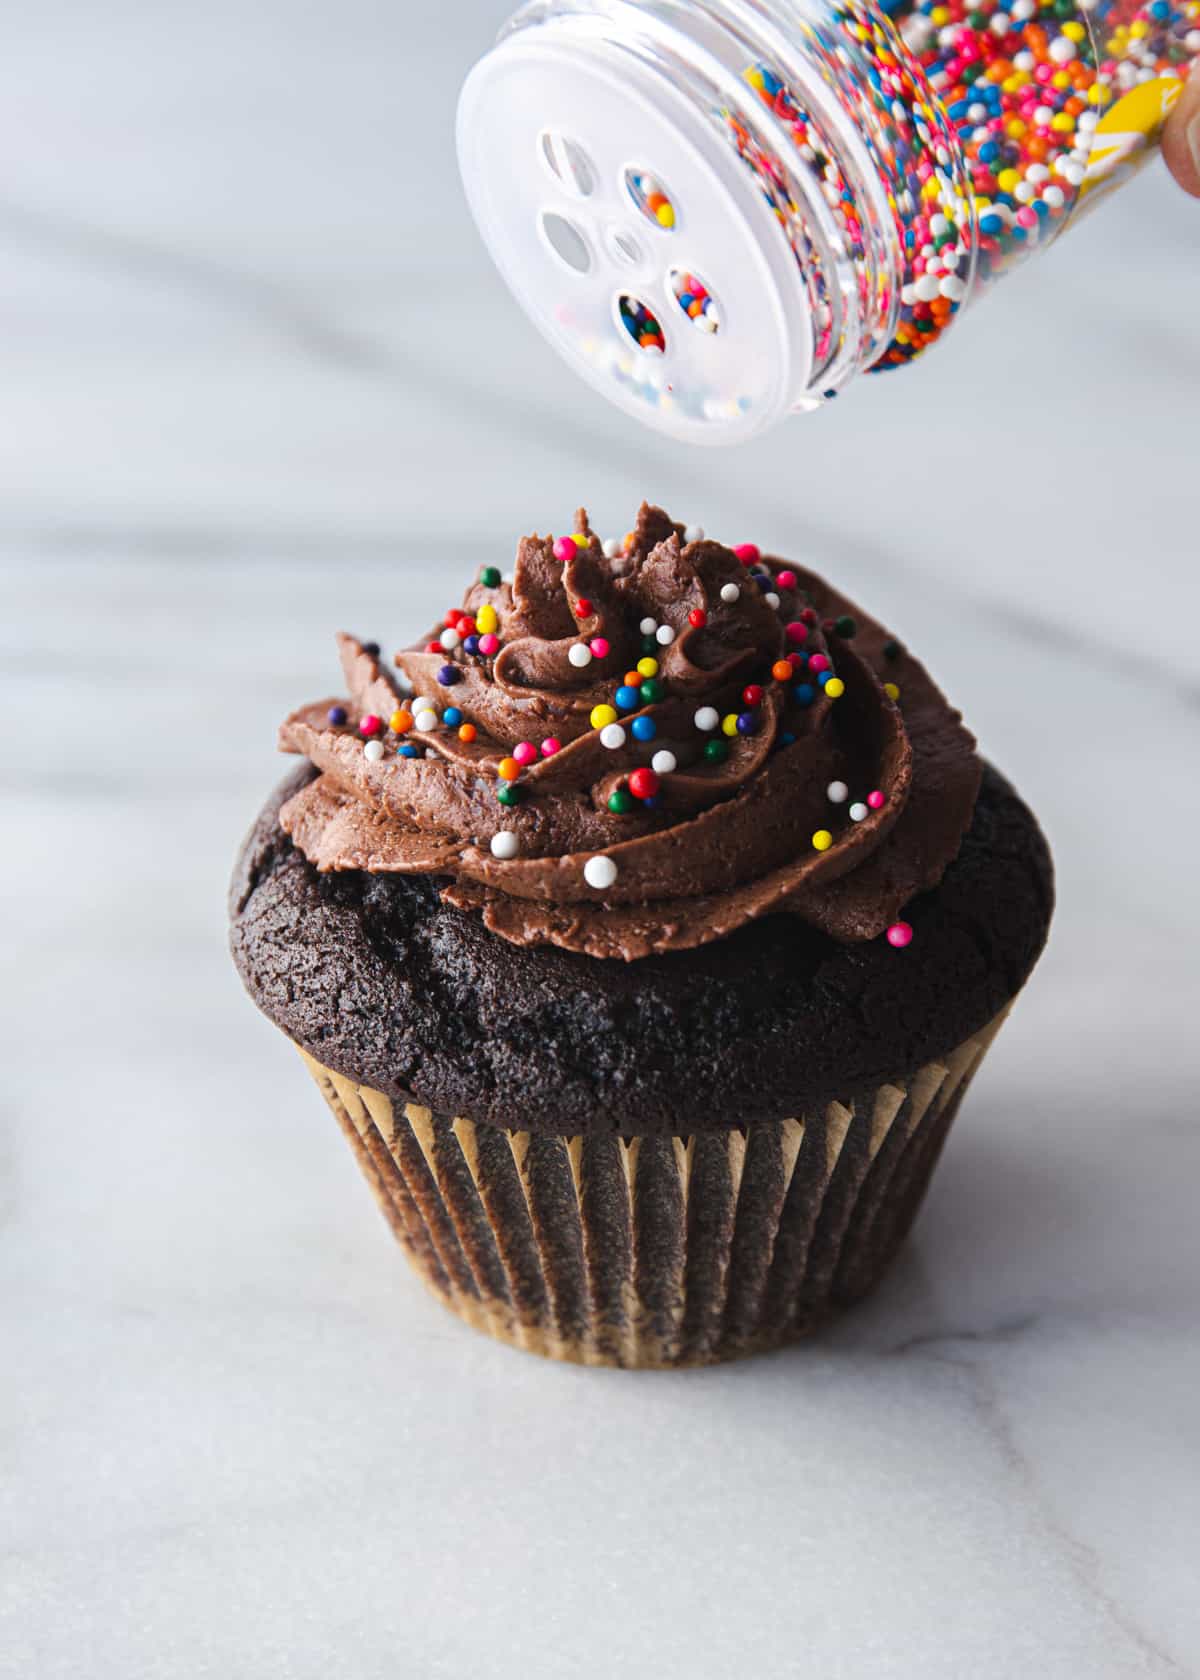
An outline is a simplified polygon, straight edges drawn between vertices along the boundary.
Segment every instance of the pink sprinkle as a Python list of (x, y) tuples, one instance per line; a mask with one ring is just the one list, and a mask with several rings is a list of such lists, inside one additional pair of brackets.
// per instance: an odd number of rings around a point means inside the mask
[(1024, 207), (1015, 214), (1018, 224), (1027, 229), (1038, 226), (1038, 218), (1036, 213), (1031, 207)]
[(541, 745), (541, 750), (542, 756), (548, 758), (553, 756), (561, 750), (561, 743), (557, 738), (551, 737), (544, 740)]
[(733, 551), (738, 559), (745, 565), (749, 566), (757, 562), (760, 558), (760, 550), (756, 545), (747, 543), (735, 546)]
[(785, 589), (792, 589), (796, 587), (797, 582), (797, 578), (795, 573), (789, 569), (781, 571), (777, 576), (776, 582), (779, 587)]
[(367, 714), (360, 720), (359, 733), (364, 737), (370, 737), (376, 735), (381, 730), (381, 719), (373, 714)]
[(809, 660), (809, 670), (815, 673), (819, 673), (824, 670), (831, 668), (831, 661), (824, 655), (819, 653), (813, 655)]
[(598, 637), (591, 640), (589, 645), (592, 653), (596, 658), (603, 659), (608, 655), (610, 648), (608, 640), (602, 637)]
[(870, 808), (874, 810), (881, 809), (885, 803), (885, 795), (879, 790), (874, 790), (867, 796), (867, 803)]
[(800, 621), (792, 621), (786, 627), (786, 634), (789, 640), (800, 645), (807, 640), (809, 630), (807, 625)]
[(500, 644), (498, 636), (492, 633), (486, 633), (479, 638), (479, 651), (488, 657), (494, 656), (499, 650)]
[(578, 551), (573, 539), (569, 537), (560, 537), (553, 544), (553, 555), (560, 563), (565, 564), (574, 559)]
[(898, 949), (908, 946), (913, 938), (913, 931), (909, 923), (901, 921), (889, 926), (886, 936), (889, 944)]
[(512, 755), (518, 764), (525, 766), (537, 760), (537, 750), (531, 742), (521, 742), (514, 747)]

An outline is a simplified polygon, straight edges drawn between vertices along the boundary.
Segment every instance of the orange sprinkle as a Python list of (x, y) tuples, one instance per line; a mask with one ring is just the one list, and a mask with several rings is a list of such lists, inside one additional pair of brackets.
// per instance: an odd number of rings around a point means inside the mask
[(477, 736), (477, 729), (473, 724), (465, 723), (458, 730), (459, 739), (466, 743), (473, 742)]
[(771, 667), (771, 676), (778, 682), (787, 682), (793, 677), (793, 668), (787, 660), (780, 660)]
[(510, 782), (514, 781), (520, 776), (520, 766), (513, 757), (505, 757), (498, 766), (498, 775), (500, 779)]
[(408, 710), (398, 709), (391, 716), (389, 723), (391, 730), (397, 734), (404, 734), (411, 730), (414, 725), (414, 717)]
[(642, 674), (635, 670), (625, 672), (623, 680), (624, 685), (633, 688), (639, 688), (643, 680)]

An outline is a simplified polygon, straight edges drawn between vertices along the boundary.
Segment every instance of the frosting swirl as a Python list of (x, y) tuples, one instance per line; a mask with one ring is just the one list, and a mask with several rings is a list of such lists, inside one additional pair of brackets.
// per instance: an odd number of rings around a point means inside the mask
[(687, 535), (660, 510), (644, 505), (624, 546), (602, 545), (580, 510), (572, 539), (524, 538), (509, 582), (487, 567), (443, 627), (395, 656), (398, 677), (384, 668), (374, 645), (339, 636), (348, 700), (307, 705), (283, 723), (280, 746), (308, 757), (320, 773), (281, 812), (282, 827), (317, 869), (435, 874), (447, 901), (480, 911), (490, 929), (514, 943), (552, 943), (599, 957), (627, 959), (704, 944), (761, 915), (790, 911), (844, 942), (878, 937), (910, 898), (939, 881), (971, 818), (981, 773), (972, 738), (921, 666), (859, 609), (803, 568)]

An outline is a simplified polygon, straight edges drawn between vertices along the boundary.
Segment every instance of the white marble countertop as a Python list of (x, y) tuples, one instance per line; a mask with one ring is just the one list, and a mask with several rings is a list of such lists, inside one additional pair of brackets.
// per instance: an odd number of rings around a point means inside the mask
[[(1197, 879), (1200, 558), (1200, 217), (1152, 173), (994, 298), (943, 352), (741, 452), (699, 455), (634, 432), (562, 370), (499, 289), (460, 205), (450, 140), (456, 86), (504, 10), (491, 0), (440, 6), (106, 2), (26, 9), (7, 21), (0, 75), (0, 563), (3, 567), (5, 1084), (0, 1123), (0, 1675), (30, 1680), (387, 1677), (909, 1680), (1200, 1675), (1197, 1221), (1200, 937)], [(819, 1345), (713, 1372), (643, 1377), (549, 1366), (491, 1344), (447, 1318), (411, 1278), (294, 1055), (244, 1000), (224, 950), (224, 884), (237, 839), (279, 768), (271, 744), (282, 709), (333, 681), (332, 631), (343, 623), (398, 640), (443, 604), (441, 576), (501, 557), (528, 525), (561, 526), (581, 497), (615, 531), (644, 492), (735, 540), (758, 539), (831, 571), (909, 636), (1042, 815), (1057, 852), (1062, 902), (1051, 949), (960, 1121), (916, 1234), (880, 1295)]]

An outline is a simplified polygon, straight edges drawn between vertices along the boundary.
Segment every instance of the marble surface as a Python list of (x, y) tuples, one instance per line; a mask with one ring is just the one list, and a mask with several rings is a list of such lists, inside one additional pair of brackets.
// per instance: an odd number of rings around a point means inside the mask
[[(484, 0), (454, 6), (106, 2), (29, 8), (7, 20), (0, 74), (0, 564), (3, 573), (5, 1081), (0, 1117), (0, 1675), (51, 1680), (517, 1675), (526, 1680), (818, 1675), (828, 1680), (1064, 1680), (1200, 1674), (1197, 1129), (1200, 896), (1196, 886), (1200, 398), (1200, 217), (1153, 172), (1000, 293), (935, 357), (735, 454), (699, 455), (631, 431), (561, 369), (498, 289), (460, 205), (450, 142), (455, 88), (503, 12)], [(615, 531), (644, 492), (735, 540), (758, 539), (832, 571), (907, 634), (1044, 817), (1060, 863), (1061, 905), (1052, 947), (960, 1120), (916, 1234), (880, 1295), (820, 1344), (711, 1373), (641, 1376), (544, 1366), (461, 1329), (413, 1282), (295, 1056), (244, 1000), (224, 952), (224, 884), (237, 839), (276, 773), (272, 733), (285, 706), (331, 686), (336, 626), (398, 640), (445, 603), (445, 577), (506, 556), (523, 528), (564, 524), (580, 497)]]

